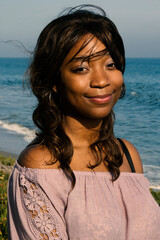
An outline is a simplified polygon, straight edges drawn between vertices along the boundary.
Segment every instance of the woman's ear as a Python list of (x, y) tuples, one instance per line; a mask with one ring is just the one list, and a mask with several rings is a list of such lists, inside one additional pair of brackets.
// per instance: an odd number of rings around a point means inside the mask
[(53, 88), (54, 93), (55, 93), (59, 92), (57, 91), (57, 87), (56, 84)]

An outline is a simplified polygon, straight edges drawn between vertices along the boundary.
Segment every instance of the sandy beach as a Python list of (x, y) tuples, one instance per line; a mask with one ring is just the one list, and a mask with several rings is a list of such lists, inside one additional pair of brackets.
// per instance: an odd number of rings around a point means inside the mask
[(18, 158), (17, 157), (20, 153), (28, 144), (29, 143), (25, 141), (23, 137), (24, 136), (13, 131), (9, 131), (1, 127), (0, 128), (0, 154), (4, 155), (5, 156), (10, 156), (14, 158)]

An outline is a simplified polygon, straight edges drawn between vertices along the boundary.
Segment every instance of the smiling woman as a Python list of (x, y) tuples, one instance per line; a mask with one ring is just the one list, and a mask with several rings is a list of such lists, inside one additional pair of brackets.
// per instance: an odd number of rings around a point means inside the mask
[(105, 13), (101, 8), (89, 5), (83, 5), (71, 9), (47, 25), (39, 36), (35, 50), (33, 60), (28, 70), (28, 77), (31, 88), (38, 100), (38, 104), (33, 114), (33, 121), (39, 129), (36, 139), (27, 146), (21, 153), (10, 177), (8, 187), (8, 223), (9, 239), (21, 239), (87, 240), (93, 239), (98, 240), (132, 240), (136, 239), (147, 240), (157, 240), (160, 235), (160, 212), (159, 207), (149, 192), (149, 182), (144, 176), (140, 157), (134, 146), (126, 140), (116, 138), (113, 131), (114, 119), (113, 108), (119, 98), (125, 95), (125, 86), (123, 80), (123, 75), (125, 67), (125, 60), (123, 42), (116, 27), (112, 21), (106, 17)]

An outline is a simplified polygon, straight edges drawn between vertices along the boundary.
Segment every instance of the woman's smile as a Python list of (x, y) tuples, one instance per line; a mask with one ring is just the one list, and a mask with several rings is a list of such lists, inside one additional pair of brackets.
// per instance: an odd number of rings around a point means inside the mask
[(101, 104), (99, 105), (104, 104), (111, 102), (112, 98), (112, 94), (104, 94), (102, 95), (98, 95), (90, 97), (87, 97), (90, 101), (96, 103), (97, 104)]

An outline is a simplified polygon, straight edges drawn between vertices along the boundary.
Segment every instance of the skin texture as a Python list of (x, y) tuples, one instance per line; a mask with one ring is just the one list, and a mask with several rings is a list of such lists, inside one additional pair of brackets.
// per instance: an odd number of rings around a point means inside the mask
[[(90, 163), (94, 163), (93, 156), (89, 150), (89, 146), (96, 138), (102, 122), (102, 119), (109, 114), (119, 98), (121, 91), (121, 87), (123, 83), (123, 75), (116, 67), (109, 53), (102, 56), (92, 58), (89, 62), (81, 59), (92, 54), (98, 53), (106, 48), (99, 40), (94, 37), (78, 54), (73, 61), (70, 61), (80, 48), (88, 36), (85, 36), (73, 47), (65, 59), (60, 69), (61, 79), (61, 84), (60, 88), (61, 92), (61, 101), (64, 107), (66, 117), (63, 126), (67, 134), (71, 140), (74, 148), (74, 154), (70, 166), (72, 170), (85, 171), (92, 171), (86, 167)], [(53, 165), (48, 165), (45, 163), (51, 159), (51, 155), (46, 147), (38, 145), (32, 145), (24, 150), (21, 154), (18, 161), (20, 165), (33, 168), (58, 168), (58, 162)], [(125, 140), (124, 141), (130, 153), (137, 173), (142, 173), (143, 171), (140, 157), (136, 149), (132, 144)], [(123, 163), (119, 171), (128, 172), (132, 172), (125, 156), (123, 156)], [(108, 171), (102, 162), (98, 167), (94, 168), (94, 171)], [(58, 89), (53, 89), (53, 91), (58, 91)]]

